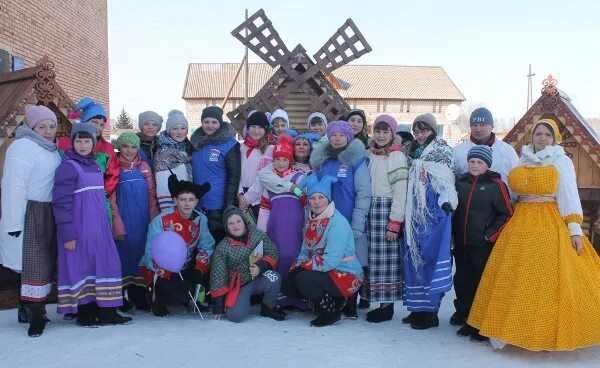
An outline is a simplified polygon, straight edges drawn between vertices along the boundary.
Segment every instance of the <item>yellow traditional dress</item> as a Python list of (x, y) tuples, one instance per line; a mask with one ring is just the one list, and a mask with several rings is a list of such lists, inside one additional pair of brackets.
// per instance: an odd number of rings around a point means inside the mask
[(583, 251), (578, 256), (571, 243), (571, 235), (581, 235), (582, 211), (577, 189), (576, 176), (573, 164), (561, 146), (553, 145), (534, 154), (532, 146), (524, 146), (520, 164), (512, 170), (509, 176), (509, 186), (519, 197), (514, 214), (497, 241), (491, 254), (477, 292), (468, 320), (469, 324), (479, 329), (481, 334), (489, 337), (494, 345), (499, 342), (514, 345), (531, 350), (569, 350), (600, 344), (600, 259), (586, 237), (582, 235)]

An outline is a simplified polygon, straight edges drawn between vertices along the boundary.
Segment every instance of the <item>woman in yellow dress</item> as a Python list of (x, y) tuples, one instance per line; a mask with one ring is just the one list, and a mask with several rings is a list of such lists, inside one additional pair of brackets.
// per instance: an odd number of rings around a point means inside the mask
[(543, 119), (536, 122), (532, 131), (532, 143), (523, 147), (520, 162), (509, 174), (509, 185), (518, 196), (515, 212), (496, 243), (487, 264), (468, 319), (469, 324), (479, 329), (481, 335), (489, 337), (494, 349), (509, 344), (536, 351), (569, 350), (600, 344), (600, 259), (580, 228), (583, 219), (573, 163), (559, 144), (562, 138), (554, 119)]

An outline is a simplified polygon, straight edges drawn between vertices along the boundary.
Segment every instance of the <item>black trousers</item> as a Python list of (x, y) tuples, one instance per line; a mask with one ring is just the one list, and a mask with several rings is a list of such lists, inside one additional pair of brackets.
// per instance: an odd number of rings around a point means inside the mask
[(338, 298), (342, 298), (343, 296), (335, 284), (331, 279), (329, 275), (325, 272), (305, 270), (295, 270), (294, 272), (290, 273), (286, 282), (284, 282), (284, 293), (291, 297), (313, 300), (320, 300), (325, 294), (329, 294), (331, 297)]
[(457, 298), (455, 304), (458, 313), (466, 320), (468, 317), (480, 281), (490, 254), (492, 250), (492, 245), (473, 247), (460, 245), (455, 247), (454, 254), (456, 265), (456, 271), (454, 277), (454, 285)]
[(180, 305), (191, 301), (189, 293), (193, 296), (196, 284), (200, 284), (207, 288), (209, 287), (209, 274), (204, 274), (197, 270), (193, 266), (181, 272), (183, 279), (176, 273), (171, 274), (170, 279), (158, 278), (154, 286), (155, 290), (154, 294), (156, 303), (164, 305)]
[(213, 237), (215, 241), (215, 245), (219, 243), (226, 235), (225, 230), (223, 224), (222, 216), (223, 210), (206, 210), (205, 214), (207, 218), (209, 231)]

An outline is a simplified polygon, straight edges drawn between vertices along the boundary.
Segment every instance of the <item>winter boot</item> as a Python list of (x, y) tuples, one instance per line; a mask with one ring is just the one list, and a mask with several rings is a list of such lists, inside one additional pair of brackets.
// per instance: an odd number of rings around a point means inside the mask
[(410, 324), (415, 320), (417, 312), (410, 312), (406, 317), (402, 318), (401, 322), (404, 324)]
[(169, 315), (169, 311), (166, 305), (157, 303), (158, 302), (153, 302), (151, 305), (151, 310), (154, 315), (158, 317), (165, 317)]
[(459, 326), (465, 323), (465, 319), (462, 317), (458, 311), (457, 311), (451, 315), (449, 322), (450, 324), (455, 326)]
[(394, 310), (394, 303), (381, 303), (380, 307), (371, 311), (367, 313), (366, 320), (372, 323), (378, 323), (391, 320), (393, 318)]
[(468, 324), (464, 324), (457, 332), (457, 334), (458, 336), (467, 337), (472, 335), (473, 333), (477, 333), (477, 330), (473, 327)]
[(29, 320), (26, 306), (27, 302), (20, 300), (18, 304), (18, 322), (21, 323), (28, 323)]
[(343, 309), (342, 308), (342, 312), (348, 319), (355, 320), (358, 318), (357, 309), (357, 305), (358, 293), (354, 293), (353, 295), (349, 297)]
[(338, 323), (341, 319), (341, 315), (340, 311), (344, 305), (344, 299), (340, 298), (333, 298), (327, 294), (325, 294), (318, 303), (317, 307), (320, 312), (319, 316), (315, 319), (310, 322), (312, 326), (317, 327), (322, 327), (332, 325)]
[(134, 304), (130, 303), (124, 296), (123, 298), (123, 305), (119, 306), (118, 309), (120, 312), (124, 313), (128, 313), (132, 312), (134, 308)]
[(41, 336), (45, 328), (46, 323), (45, 314), (45, 304), (42, 302), (27, 302), (25, 307), (26, 307), (28, 317), (28, 321), (30, 325), (28, 331), (28, 335), (31, 337), (37, 337)]
[(421, 330), (427, 329), (433, 327), (439, 327), (439, 320), (437, 316), (437, 313), (433, 312), (415, 312), (418, 313), (415, 319), (411, 324), (411, 328)]
[(78, 318), (78, 313), (66, 313), (63, 317), (64, 320), (72, 320)]
[(288, 314), (279, 307), (278, 306), (270, 307), (269, 307), (263, 303), (261, 305), (261, 313), (260, 311), (261, 316), (266, 317), (273, 319), (277, 321), (282, 321), (288, 318)]
[(82, 327), (91, 328), (96, 328), (100, 326), (98, 319), (98, 307), (95, 302), (91, 302), (91, 303), (80, 305), (78, 309), (76, 324)]
[(135, 305), (135, 309), (142, 311), (150, 311), (150, 304), (148, 300), (148, 291), (146, 287), (140, 286), (131, 286), (128, 290), (128, 294), (130, 302)]
[(98, 318), (101, 326), (112, 325), (116, 325), (129, 324), (133, 322), (131, 317), (122, 316), (117, 313), (117, 309), (113, 307), (100, 307), (99, 310)]
[(475, 331), (470, 336), (470, 340), (475, 342), (479, 342), (486, 341), (488, 338), (480, 334), (478, 329), (474, 329)]

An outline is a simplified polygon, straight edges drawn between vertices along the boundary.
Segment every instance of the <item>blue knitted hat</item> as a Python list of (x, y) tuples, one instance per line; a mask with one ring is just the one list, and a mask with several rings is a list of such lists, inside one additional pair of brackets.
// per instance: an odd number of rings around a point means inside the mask
[(331, 185), (339, 180), (335, 177), (328, 175), (323, 176), (320, 181), (316, 174), (312, 174), (302, 180), (298, 186), (302, 189), (307, 188), (309, 197), (316, 193), (320, 193), (324, 195), (331, 203), (332, 199), (332, 194)]
[(76, 104), (74, 108), (75, 111), (81, 111), (81, 116), (80, 118), (83, 123), (86, 123), (94, 117), (97, 116), (101, 116), (106, 120), (106, 113), (104, 107), (100, 104), (96, 103), (94, 100), (89, 97), (85, 97)]
[(488, 166), (488, 168), (491, 167), (492, 163), (492, 152), (491, 148), (485, 145), (474, 145), (469, 151), (467, 155), (467, 161), (471, 159), (472, 158), (476, 158), (480, 159), (485, 162)]

